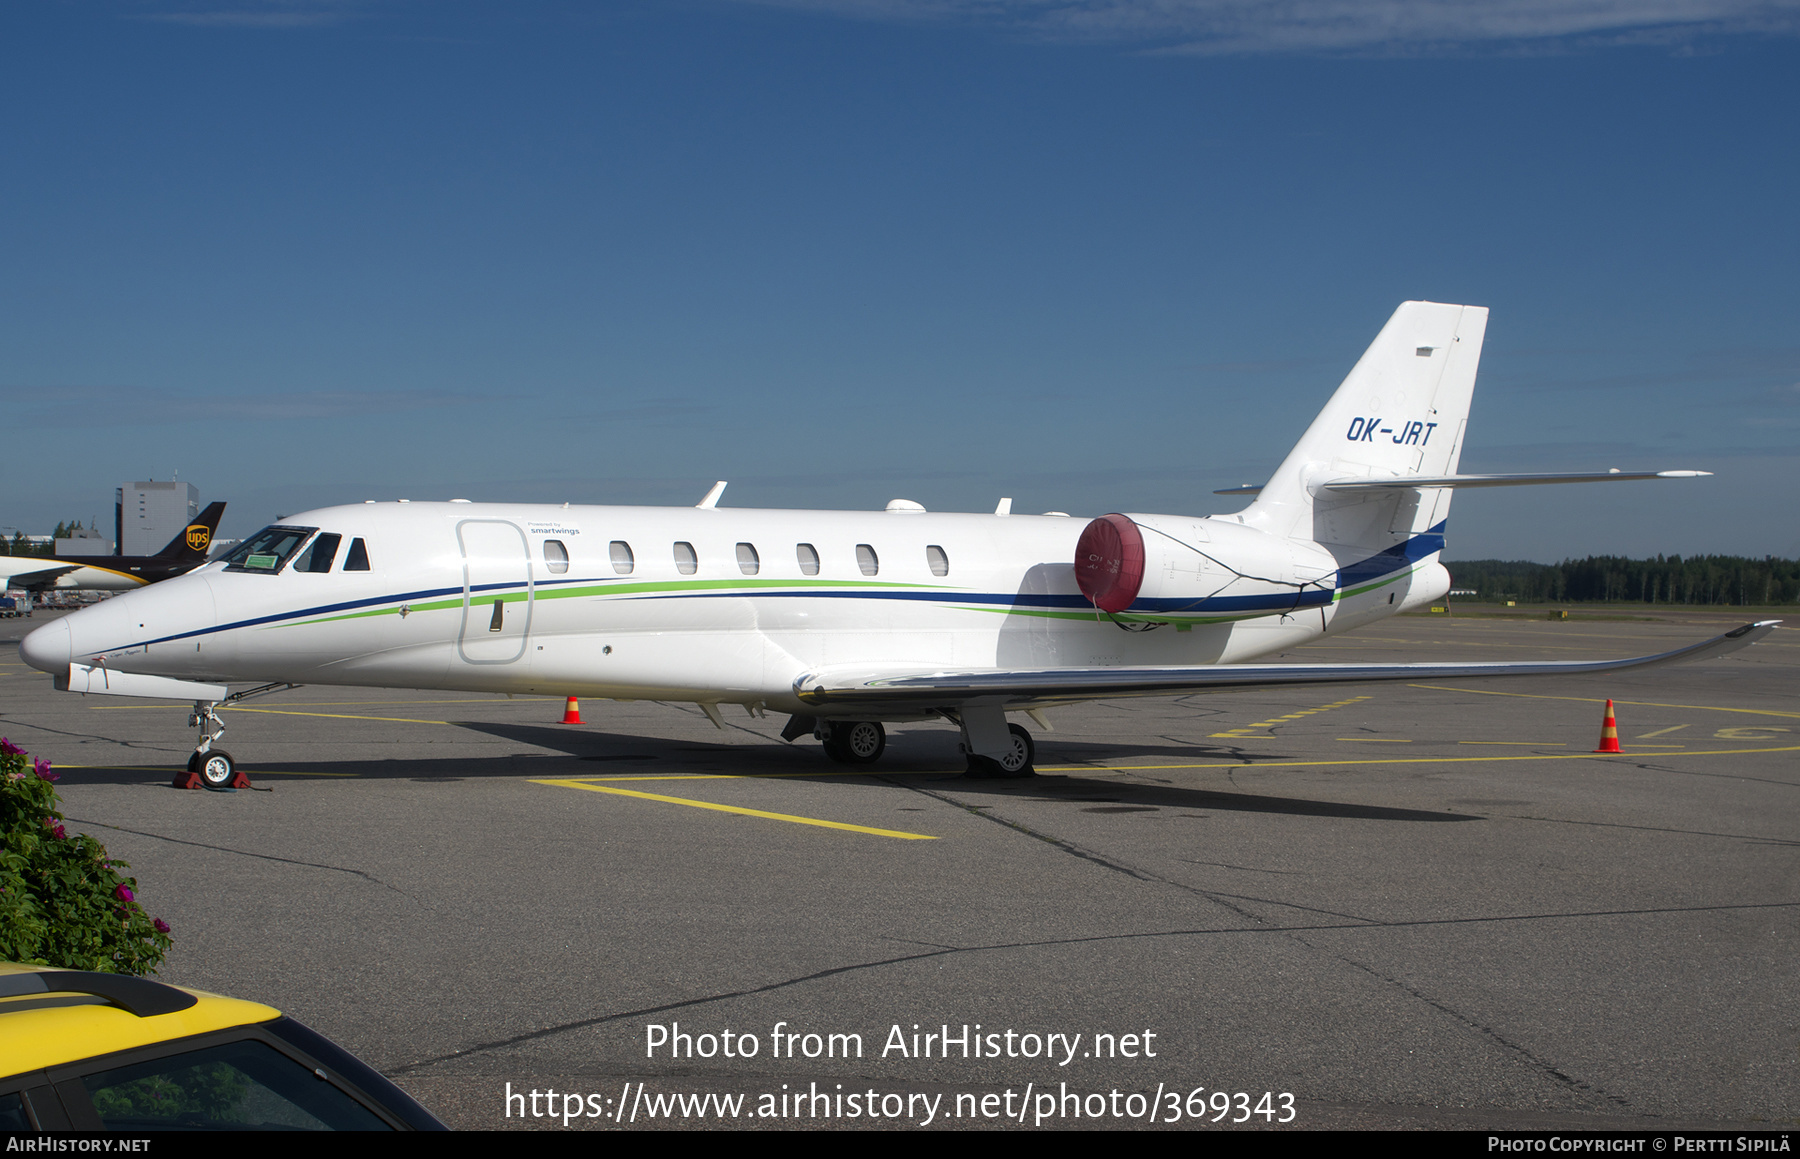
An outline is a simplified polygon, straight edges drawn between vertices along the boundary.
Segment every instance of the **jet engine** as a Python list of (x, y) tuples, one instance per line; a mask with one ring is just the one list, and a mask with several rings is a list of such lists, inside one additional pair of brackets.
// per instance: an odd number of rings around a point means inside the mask
[(1112, 513), (1089, 522), (1076, 546), (1075, 573), (1080, 592), (1102, 612), (1121, 613), (1136, 606), (1137, 612), (1248, 611), (1258, 607), (1277, 612), (1290, 596), (1295, 607), (1330, 603), (1336, 562), (1318, 546), (1271, 535), (1229, 520), (1173, 516)]

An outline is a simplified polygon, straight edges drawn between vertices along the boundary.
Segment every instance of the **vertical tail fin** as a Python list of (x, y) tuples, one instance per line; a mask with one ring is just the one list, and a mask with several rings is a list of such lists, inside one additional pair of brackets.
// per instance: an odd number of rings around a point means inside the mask
[(222, 501), (211, 504), (157, 553), (154, 558), (200, 563), (205, 561), (208, 549), (222, 517), (226, 504)]
[(1454, 474), (1457, 468), (1489, 311), (1482, 307), (1406, 301), (1397, 310), (1242, 517), (1245, 523), (1270, 533), (1380, 552), (1439, 526), (1447, 516), (1450, 490), (1339, 494), (1323, 491), (1322, 484), (1336, 480)]

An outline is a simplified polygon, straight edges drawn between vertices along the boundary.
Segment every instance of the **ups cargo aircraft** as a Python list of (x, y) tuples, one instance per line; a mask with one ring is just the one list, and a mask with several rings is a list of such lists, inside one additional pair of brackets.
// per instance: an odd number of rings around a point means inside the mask
[(1443, 599), (1451, 583), (1439, 559), (1451, 497), (1461, 487), (1685, 477), (1702, 471), (1464, 476), (1457, 471), (1487, 315), (1485, 308), (1409, 301), (1400, 307), (1279, 468), (1242, 512), (1211, 517), (1112, 513), (1090, 521), (1059, 515), (939, 514), (899, 499), (880, 512), (719, 509), (720, 483), (694, 508), (387, 502), (313, 510), (262, 530), (210, 566), (42, 626), (23, 641), (23, 658), (74, 692), (191, 699), (200, 742), (189, 766), (215, 785), (233, 778), (232, 758), (217, 748), (219, 703), (306, 683), (696, 702), (722, 728), (721, 705), (789, 714), (784, 740), (812, 733), (837, 762), (872, 763), (885, 748), (883, 723), (944, 719), (959, 726), (972, 775), (1030, 775), (1031, 734), (1005, 716), (1071, 701), (1287, 684), (1589, 673), (1722, 655), (1768, 635), (1768, 621), (1666, 654), (1600, 662), (1256, 665), (1255, 660)]
[(37, 592), (52, 589), (126, 591), (181, 575), (205, 563), (226, 503), (213, 502), (156, 554), (148, 556), (127, 556), (111, 555), (40, 557), (0, 556), (0, 587)]

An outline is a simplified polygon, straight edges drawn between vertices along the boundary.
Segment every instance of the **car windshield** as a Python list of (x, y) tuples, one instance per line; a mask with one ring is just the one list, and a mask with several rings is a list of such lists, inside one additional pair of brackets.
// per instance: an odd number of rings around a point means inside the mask
[(249, 571), (270, 574), (277, 573), (317, 528), (275, 525), (264, 529), (241, 543), (226, 556), (227, 570)]
[(154, 1059), (82, 1076), (82, 1081), (106, 1130), (390, 1130), (390, 1126), (324, 1078), (258, 1040), (245, 1040)]

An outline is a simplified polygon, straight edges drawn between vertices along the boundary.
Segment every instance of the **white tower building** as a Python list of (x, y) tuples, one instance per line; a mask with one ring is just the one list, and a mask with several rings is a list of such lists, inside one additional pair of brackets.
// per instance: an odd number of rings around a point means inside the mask
[(119, 553), (123, 555), (149, 555), (159, 550), (196, 517), (199, 511), (198, 490), (194, 485), (175, 482), (142, 481), (132, 483), (116, 490), (116, 507)]

